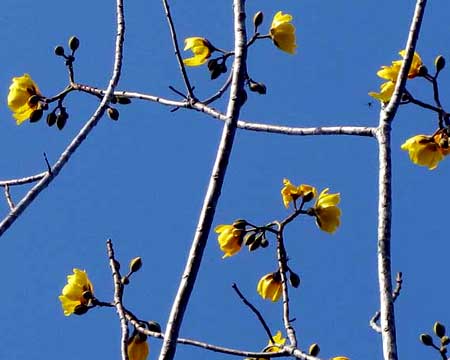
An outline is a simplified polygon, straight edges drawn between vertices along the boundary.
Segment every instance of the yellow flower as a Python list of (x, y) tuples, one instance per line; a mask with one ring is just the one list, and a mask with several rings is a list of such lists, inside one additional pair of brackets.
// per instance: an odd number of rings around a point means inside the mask
[(343, 356), (337, 356), (339, 357), (334, 357), (330, 360), (351, 360), (347, 357)]
[(131, 338), (128, 341), (127, 351), (129, 360), (146, 360), (148, 356), (149, 352), (149, 347), (147, 341), (147, 335), (135, 332)]
[(295, 53), (297, 45), (296, 44), (295, 27), (291, 22), (293, 18), (291, 14), (284, 14), (280, 11), (275, 14), (272, 22), (270, 30), (270, 36), (274, 44), (280, 49), (291, 54)]
[(282, 199), (285, 207), (288, 208), (290, 203), (296, 201), (299, 197), (303, 197), (304, 201), (309, 201), (316, 197), (317, 193), (316, 189), (309, 185), (303, 184), (297, 187), (292, 184), (288, 179), (284, 179), (283, 182), (284, 186), (281, 191)]
[[(396, 81), (401, 67), (403, 60), (397, 60), (393, 61), (391, 66), (382, 66), (380, 70), (377, 73), (378, 76), (384, 79), (389, 80), (380, 86), (380, 93), (373, 92), (369, 92), (369, 96), (371, 96), (383, 102), (388, 102), (392, 96), (395, 86)], [(412, 63), (407, 77), (411, 79), (419, 75), (420, 68), (423, 66), (422, 60), (416, 51), (413, 56)], [(404, 58), (407, 51), (403, 50), (398, 53)]]
[(29, 101), (32, 96), (35, 95), (39, 97), (41, 96), (39, 89), (35, 83), (27, 73), (22, 76), (13, 78), (10, 86), (7, 100), (8, 106), (13, 113), (13, 116), (16, 120), (17, 125), (19, 125), (24, 121), (28, 119), (34, 111), (41, 108), (41, 105), (38, 98), (33, 98), (32, 101)]
[(414, 136), (406, 141), (401, 147), (401, 149), (409, 152), (410, 160), (414, 163), (421, 166), (425, 166), (432, 170), (436, 168), (438, 164), (444, 157), (450, 153), (450, 149), (448, 145), (448, 138), (444, 136), (442, 131), (440, 131), (433, 136), (419, 135)]
[(224, 253), (223, 259), (224, 258), (232, 256), (238, 252), (241, 248), (242, 243), (245, 232), (243, 228), (237, 228), (234, 223), (230, 225), (219, 225), (215, 228), (215, 232), (219, 234), (218, 241), (220, 248)]
[(334, 233), (340, 225), (340, 221), (341, 211), (337, 206), (340, 200), (340, 193), (328, 194), (329, 189), (327, 188), (321, 192), (314, 208), (314, 213), (316, 217), (316, 222), (320, 229), (326, 232), (330, 233)]
[(273, 342), (269, 338), (269, 341), (267, 347), (262, 351), (267, 352), (277, 352), (281, 350), (286, 341), (286, 338), (283, 338), (281, 331), (278, 331), (273, 337)]
[(257, 287), (257, 291), (262, 298), (275, 302), (279, 300), (282, 294), (282, 284), (279, 272), (274, 273), (270, 273), (263, 276), (259, 281)]
[[(263, 349), (263, 352), (266, 352), (271, 353), (280, 351), (283, 347), (286, 341), (286, 340), (282, 335), (281, 331), (278, 331), (274, 337), (273, 335), (273, 338), (274, 342), (273, 342), (269, 339), (268, 345)], [(244, 360), (268, 360), (265, 358), (247, 358)]]
[(93, 297), (93, 286), (84, 270), (73, 268), (73, 274), (67, 276), (67, 284), (63, 287), (62, 293), (59, 297), (65, 316), (69, 316), (73, 313), (80, 315), (87, 311), (87, 306), (89, 302)]
[(184, 50), (191, 50), (195, 56), (183, 60), (184, 64), (188, 66), (198, 66), (204, 64), (211, 55), (215, 49), (207, 39), (200, 37), (190, 37), (185, 39), (185, 46)]

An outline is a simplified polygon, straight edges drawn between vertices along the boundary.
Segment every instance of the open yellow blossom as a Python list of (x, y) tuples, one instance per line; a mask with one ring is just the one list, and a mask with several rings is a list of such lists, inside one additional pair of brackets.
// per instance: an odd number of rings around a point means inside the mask
[(185, 51), (190, 50), (193, 52), (194, 56), (183, 60), (184, 64), (188, 66), (199, 66), (205, 63), (211, 55), (214, 50), (214, 48), (208, 40), (204, 38), (200, 37), (190, 37), (185, 39)]
[(305, 201), (309, 201), (316, 197), (317, 193), (316, 189), (309, 185), (303, 184), (299, 186), (293, 185), (288, 179), (284, 179), (283, 182), (284, 186), (281, 191), (282, 199), (285, 207), (288, 208), (290, 203), (295, 202), (298, 198), (302, 197)]
[(343, 356), (337, 356), (339, 357), (334, 357), (330, 360), (351, 360), (347, 357)]
[(68, 316), (74, 313), (77, 314), (82, 314), (87, 310), (87, 306), (93, 295), (93, 286), (84, 270), (73, 268), (73, 274), (67, 276), (67, 284), (63, 287), (62, 293), (59, 297), (65, 316)]
[(401, 146), (401, 149), (409, 152), (410, 160), (414, 163), (421, 166), (426, 166), (431, 170), (435, 169), (443, 158), (450, 153), (450, 149), (448, 145), (448, 138), (443, 136), (443, 132), (441, 131), (433, 136), (423, 135), (417, 135), (410, 138)]
[(291, 22), (293, 19), (292, 15), (288, 14), (284, 14), (280, 11), (275, 14), (272, 22), (270, 30), (270, 36), (274, 44), (280, 49), (288, 53), (293, 54), (295, 53), (297, 47), (296, 42), (295, 27)]
[(146, 360), (148, 356), (149, 352), (149, 347), (147, 341), (147, 335), (135, 332), (129, 340), (127, 347), (127, 351), (129, 360)]
[(218, 241), (220, 248), (224, 253), (223, 259), (224, 258), (232, 256), (237, 253), (241, 249), (243, 238), (245, 232), (243, 229), (235, 228), (237, 227), (233, 224), (230, 225), (219, 225), (215, 228), (215, 232), (219, 234)]
[[(369, 92), (369, 95), (383, 102), (388, 102), (391, 98), (393, 94), (396, 82), (403, 60), (397, 60), (393, 61), (391, 66), (382, 66), (380, 70), (376, 74), (381, 78), (388, 80), (380, 86), (380, 93), (373, 92)], [(413, 56), (412, 63), (407, 77), (411, 79), (419, 75), (420, 68), (423, 66), (422, 60), (416, 51)], [(404, 58), (407, 51), (403, 50), (398, 53)]]
[(281, 350), (286, 341), (286, 338), (283, 338), (281, 331), (278, 331), (273, 337), (273, 343), (271, 339), (270, 338), (267, 347), (262, 351), (266, 352), (277, 352)]
[(13, 116), (16, 120), (17, 125), (19, 125), (24, 121), (30, 118), (30, 117), (33, 112), (41, 107), (41, 105), (37, 99), (33, 98), (33, 101), (29, 101), (32, 96), (41, 96), (41, 94), (38, 87), (29, 74), (25, 74), (19, 77), (14, 77), (10, 86), (7, 100), (8, 106), (13, 113)]
[(340, 225), (340, 221), (341, 211), (337, 206), (340, 200), (340, 193), (328, 194), (329, 189), (325, 188), (321, 193), (314, 207), (314, 213), (316, 217), (316, 222), (320, 229), (326, 232), (330, 233), (334, 233)]
[(282, 294), (282, 284), (280, 274), (277, 272), (273, 273), (270, 273), (263, 276), (259, 281), (257, 287), (257, 291), (262, 298), (275, 302), (279, 300)]

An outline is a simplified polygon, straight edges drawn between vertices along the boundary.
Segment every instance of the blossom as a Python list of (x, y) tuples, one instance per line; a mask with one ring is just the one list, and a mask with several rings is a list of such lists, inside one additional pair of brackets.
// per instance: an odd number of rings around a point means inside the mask
[(299, 186), (294, 186), (288, 179), (284, 179), (283, 182), (284, 186), (281, 191), (282, 199), (285, 207), (288, 208), (290, 203), (296, 201), (300, 197), (302, 197), (304, 201), (309, 201), (315, 197), (316, 197), (317, 193), (316, 189), (309, 185), (303, 184)]
[(291, 54), (294, 54), (297, 46), (296, 44), (295, 27), (291, 22), (293, 18), (291, 14), (283, 14), (281, 10), (275, 14), (272, 22), (270, 30), (270, 36), (274, 44), (280, 49)]
[(259, 281), (257, 287), (257, 291), (262, 298), (275, 302), (279, 300), (281, 296), (282, 292), (282, 284), (280, 274), (277, 272), (273, 273), (270, 273), (263, 276)]
[(67, 284), (63, 287), (62, 293), (59, 297), (65, 316), (68, 316), (74, 313), (77, 314), (83, 314), (87, 309), (88, 302), (93, 298), (93, 286), (88, 277), (86, 271), (75, 268), (73, 270), (73, 274), (67, 276)]
[(417, 135), (410, 138), (401, 146), (401, 149), (409, 152), (410, 160), (414, 163), (421, 166), (425, 166), (432, 170), (436, 168), (438, 164), (444, 157), (450, 153), (450, 149), (448, 145), (448, 139), (446, 135), (444, 135), (442, 131), (438, 131), (435, 135), (431, 136), (425, 135)]
[[(388, 80), (380, 86), (380, 93), (373, 92), (369, 92), (369, 95), (383, 102), (388, 102), (393, 94), (398, 76), (403, 60), (397, 60), (392, 62), (392, 65), (388, 66), (382, 66), (380, 70), (376, 74), (381, 78)], [(410, 69), (408, 73), (408, 78), (412, 79), (420, 74), (420, 69), (423, 65), (422, 59), (419, 54), (415, 51), (412, 61)], [(406, 54), (406, 50), (403, 50), (398, 53), (404, 58)]]
[[(35, 95), (39, 97), (42, 96), (37, 85), (32, 79), (29, 74), (25, 74), (19, 77), (13, 77), (12, 82), (10, 86), (7, 100), (8, 106), (13, 113), (13, 116), (16, 120), (17, 125), (19, 125), (24, 121), (30, 118), (31, 114), (36, 110), (42, 108), (38, 98), (33, 97)], [(32, 102), (30, 100), (33, 96)]]
[(334, 233), (340, 225), (340, 221), (341, 211), (337, 206), (340, 200), (340, 193), (328, 194), (329, 189), (325, 188), (320, 194), (316, 203), (314, 207), (314, 214), (316, 217), (316, 222), (320, 229), (326, 232), (330, 233)]
[(278, 331), (273, 337), (273, 342), (270, 338), (267, 347), (262, 351), (266, 352), (277, 352), (281, 350), (286, 341), (286, 338), (283, 338), (281, 331)]
[(338, 357), (334, 357), (330, 360), (351, 360), (347, 357), (343, 356), (336, 356)]
[(135, 332), (129, 341), (128, 340), (127, 351), (129, 360), (146, 360), (148, 356), (149, 352), (149, 347), (147, 341), (147, 335)]
[(220, 248), (224, 253), (223, 259), (224, 258), (232, 256), (238, 252), (241, 248), (243, 237), (245, 233), (244, 229), (236, 226), (236, 223), (229, 225), (219, 225), (215, 228), (215, 232), (219, 234), (218, 241)]
[(200, 37), (190, 37), (185, 39), (185, 46), (184, 50), (191, 50), (195, 56), (183, 60), (184, 64), (188, 66), (198, 66), (204, 64), (211, 55), (215, 49), (207, 39)]

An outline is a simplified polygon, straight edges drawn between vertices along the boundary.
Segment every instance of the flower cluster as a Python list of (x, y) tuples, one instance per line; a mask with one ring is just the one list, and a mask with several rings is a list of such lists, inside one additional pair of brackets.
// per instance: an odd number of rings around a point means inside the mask
[[(369, 92), (369, 95), (383, 102), (388, 102), (391, 98), (393, 94), (397, 79), (403, 60), (397, 60), (392, 62), (392, 65), (388, 66), (382, 66), (380, 70), (376, 74), (381, 78), (387, 80), (380, 87), (380, 93), (373, 92)], [(412, 79), (420, 75), (421, 67), (422, 69), (423, 64), (422, 60), (418, 53), (414, 53), (412, 63), (410, 69), (408, 73), (408, 78)], [(405, 57), (406, 51), (403, 50), (398, 53), (404, 58)]]
[(79, 315), (83, 314), (88, 310), (88, 306), (93, 298), (93, 286), (88, 277), (86, 271), (75, 268), (73, 270), (73, 274), (67, 276), (67, 284), (63, 287), (62, 293), (59, 297), (65, 316), (70, 316), (71, 314), (75, 314)]
[(450, 153), (447, 131), (442, 129), (430, 136), (426, 135), (416, 135), (407, 140), (401, 147), (404, 150), (409, 152), (410, 160), (414, 163), (421, 166), (426, 166), (431, 170), (436, 168), (441, 160)]
[(32, 79), (29, 74), (25, 74), (19, 77), (14, 77), (10, 86), (7, 101), (8, 106), (12, 112), (18, 126), (19, 125), (31, 117), (34, 112), (41, 112), (42, 105), (40, 101), (42, 96), (36, 83)]

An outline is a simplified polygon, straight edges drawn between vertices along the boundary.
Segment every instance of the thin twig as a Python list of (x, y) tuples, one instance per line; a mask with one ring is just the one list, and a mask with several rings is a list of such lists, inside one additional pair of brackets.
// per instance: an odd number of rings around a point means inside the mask
[(125, 310), (122, 303), (123, 291), (123, 285), (121, 281), (121, 277), (119, 269), (119, 265), (114, 256), (114, 252), (112, 243), (111, 239), (107, 239), (107, 250), (109, 261), (114, 283), (114, 305), (118, 314), (120, 320), (121, 330), (121, 350), (122, 360), (128, 360), (127, 346), (128, 338), (128, 327)]
[(4, 187), (5, 186), (15, 186), (27, 184), (39, 181), (40, 180), (45, 177), (48, 173), (49, 172), (42, 172), (42, 173), (23, 178), (21, 178), (6, 180), (0, 181), (0, 186)]
[(207, 99), (206, 99), (203, 101), (202, 102), (203, 104), (208, 105), (218, 99), (224, 94), (231, 84), (232, 76), (232, 71), (231, 71), (226, 81), (223, 85), (216, 93)]
[(232, 283), (232, 287), (235, 291), (239, 297), (244, 303), (246, 305), (252, 310), (257, 317), (260, 322), (265, 330), (269, 338), (272, 343), (275, 343), (273, 336), (267, 324), (259, 310), (252, 304), (247, 300), (239, 289), (236, 283)]
[(409, 32), (408, 40), (405, 47), (406, 51), (405, 57), (400, 70), (393, 95), (388, 105), (382, 108), (380, 114), (380, 120), (377, 134), (377, 138), (379, 146), (379, 193), (378, 216), (378, 273), (380, 297), (380, 320), (382, 344), (384, 360), (398, 360), (394, 309), (392, 296), (391, 263), (391, 253), (390, 249), (392, 212), (391, 214), (391, 175), (391, 145), (390, 141), (391, 129), (391, 124), (399, 105), (404, 90), (408, 72), (411, 65), (427, 0), (417, 0), (414, 14)]
[(124, 35), (125, 29), (125, 25), (123, 13), (123, 0), (117, 0), (116, 6), (117, 10), (117, 29), (115, 49), (113, 71), (107, 88), (99, 105), (91, 117), (72, 141), (66, 148), (52, 168), (51, 174), (47, 172), (41, 179), (22, 199), (17, 205), (0, 223), (0, 236), (18, 219), (23, 212), (38, 196), (58, 175), (79, 147), (84, 141), (99, 121), (107, 108), (110, 98), (119, 80), (121, 72)]
[(9, 185), (5, 185), (4, 187), (5, 197), (11, 211), (12, 210), (13, 210), (15, 206), (10, 193)]
[(233, 77), (227, 111), (227, 120), (224, 126), (214, 165), (200, 215), (189, 255), (169, 317), (166, 328), (165, 337), (158, 360), (172, 360), (175, 354), (176, 346), (176, 341), (185, 311), (199, 271), (203, 253), (213, 220), (217, 203), (219, 198), (232, 148), (241, 106), (246, 70), (246, 34), (245, 23), (244, 0), (234, 0), (235, 57), (233, 69)]
[(189, 99), (194, 99), (193, 90), (188, 77), (183, 60), (181, 56), (176, 33), (171, 14), (169, 5), (167, 0), (163, 0), (163, 4), (168, 23), (171, 35), (173, 45), (175, 53), (182, 76), (183, 80), (185, 84)]
[[(402, 287), (403, 280), (401, 272), (398, 272), (396, 278), (396, 286), (392, 294), (393, 302), (395, 302), (397, 298), (400, 294)], [(377, 311), (374, 315), (370, 320), (369, 323), (372, 329), (379, 333), (381, 333), (381, 329), (379, 325), (377, 323), (380, 317), (380, 311)]]

